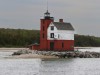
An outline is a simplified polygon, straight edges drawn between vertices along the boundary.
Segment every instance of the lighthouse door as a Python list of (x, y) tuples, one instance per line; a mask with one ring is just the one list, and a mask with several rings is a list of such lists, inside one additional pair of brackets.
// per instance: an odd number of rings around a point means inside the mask
[(53, 50), (54, 48), (54, 42), (50, 42), (50, 50)]

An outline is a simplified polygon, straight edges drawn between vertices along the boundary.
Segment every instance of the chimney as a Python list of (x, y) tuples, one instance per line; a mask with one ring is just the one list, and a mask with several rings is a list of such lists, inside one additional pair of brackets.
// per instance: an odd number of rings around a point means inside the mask
[(63, 19), (59, 19), (59, 22), (63, 22)]

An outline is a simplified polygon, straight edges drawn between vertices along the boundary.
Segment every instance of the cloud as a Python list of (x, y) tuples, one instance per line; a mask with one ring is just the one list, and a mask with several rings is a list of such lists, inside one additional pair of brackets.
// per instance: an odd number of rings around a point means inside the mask
[[(99, 5), (100, 1), (98, 0), (48, 0), (49, 8), (49, 10), (52, 16), (54, 16), (56, 21), (58, 21), (59, 18), (64, 18), (64, 21), (72, 23), (72, 24), (75, 28), (77, 32), (77, 33), (84, 34), (88, 34), (93, 35), (100, 36), (100, 34), (98, 34), (98, 33), (100, 26), (99, 27), (100, 23), (100, 15), (99, 17), (100, 9), (99, 11), (100, 3)], [(17, 28), (34, 29), (41, 29), (39, 28), (40, 26), (40, 18), (44, 16), (44, 13), (47, 9), (47, 0), (0, 0), (0, 27), (6, 27)]]

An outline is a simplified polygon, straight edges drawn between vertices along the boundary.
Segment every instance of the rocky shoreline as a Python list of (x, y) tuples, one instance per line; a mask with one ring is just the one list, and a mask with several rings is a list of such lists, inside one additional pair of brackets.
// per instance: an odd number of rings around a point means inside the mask
[(36, 51), (32, 50), (34, 51), (30, 50), (26, 49), (28, 50), (20, 50), (16, 52), (15, 51), (12, 55), (14, 56), (15, 55), (30, 54), (34, 54), (48, 56), (53, 56), (59, 58), (100, 58), (100, 52), (94, 52), (84, 51), (86, 52), (78, 51), (65, 51), (67, 52), (63, 51), (65, 52), (51, 51)]

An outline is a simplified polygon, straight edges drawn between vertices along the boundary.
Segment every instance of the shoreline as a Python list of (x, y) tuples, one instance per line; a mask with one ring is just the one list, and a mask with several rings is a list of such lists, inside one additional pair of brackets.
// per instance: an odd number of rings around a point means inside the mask
[[(4, 50), (5, 49), (10, 50), (15, 49), (13, 50), (20, 49), (30, 49), (28, 48), (23, 47), (19, 48), (15, 47), (8, 48), (10, 47), (6, 48), (8, 47), (1, 47), (0, 50)], [(100, 47), (74, 47), (76, 50), (76, 48), (81, 49), (81, 48), (84, 49), (96, 48), (100, 48)]]
[(17, 54), (17, 57), (22, 58), (33, 58), (31, 57), (36, 58), (100, 58), (100, 52), (96, 52), (84, 51), (86, 52), (78, 51), (69, 51), (61, 52), (55, 51), (57, 52), (51, 51), (34, 51), (34, 53), (32, 53), (28, 50), (24, 51), (26, 50), (22, 50), (20, 51), (15, 52), (11, 55), (16, 56)]
[(21, 54), (23, 55), (18, 55), (7, 57), (4, 58), (9, 59), (60, 59), (58, 57), (49, 55), (48, 56), (44, 55), (31, 54)]
[[(44, 59), (48, 59), (55, 58), (53, 59), (66, 58), (100, 58), (100, 52), (92, 52), (88, 51), (82, 52), (83, 51), (78, 51), (66, 52), (68, 51), (63, 52), (59, 52), (55, 51), (57, 52), (51, 51), (42, 51), (30, 50), (27, 48), (0, 48), (1, 55), (4, 54), (3, 58), (6, 59), (27, 59), (34, 58), (32, 59), (37, 58)], [(85, 50), (86, 48), (87, 50), (87, 47), (80, 47)], [(92, 50), (90, 49), (94, 47), (89, 47), (88, 49)], [(8, 54), (9, 53), (11, 54)]]
[(26, 49), (30, 49), (28, 48), (0, 48), (0, 50), (19, 50)]

